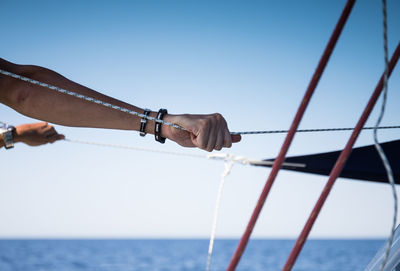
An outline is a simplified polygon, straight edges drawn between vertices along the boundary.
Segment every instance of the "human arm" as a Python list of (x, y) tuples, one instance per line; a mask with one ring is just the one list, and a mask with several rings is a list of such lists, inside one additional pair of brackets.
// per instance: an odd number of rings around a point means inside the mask
[[(4, 75), (0, 75), (0, 102), (4, 103), (20, 113), (38, 119), (66, 126), (134, 130), (139, 130), (140, 124), (140, 117), (129, 114), (67, 95), (61, 94), (43, 87), (24, 82)], [(187, 131), (180, 131), (163, 124), (161, 135), (172, 140), (185, 147), (198, 147), (208, 151), (219, 150), (223, 147), (230, 147), (232, 143), (240, 141), (240, 136), (231, 137), (225, 120), (220, 114), (198, 115), (184, 114), (180, 115), (166, 115), (163, 120), (180, 125)], [(29, 65), (19, 65), (0, 59), (0, 68), (7, 71), (40, 81), (115, 105), (137, 112), (143, 113), (143, 109), (102, 94), (72, 81), (55, 72), (45, 68)], [(154, 122), (150, 121), (146, 127), (146, 133), (154, 134)], [(151, 112), (150, 116), (155, 117), (158, 112)]]

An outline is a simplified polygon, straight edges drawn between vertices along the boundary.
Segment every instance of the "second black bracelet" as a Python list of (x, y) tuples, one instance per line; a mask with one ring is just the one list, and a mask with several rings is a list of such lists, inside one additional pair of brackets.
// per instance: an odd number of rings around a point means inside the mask
[[(162, 123), (159, 122), (155, 122), (155, 128), (154, 132), (155, 136), (155, 140), (161, 143), (165, 143), (166, 138), (161, 136)], [(168, 113), (167, 109), (160, 109), (157, 114), (157, 119), (163, 120), (163, 117)]]

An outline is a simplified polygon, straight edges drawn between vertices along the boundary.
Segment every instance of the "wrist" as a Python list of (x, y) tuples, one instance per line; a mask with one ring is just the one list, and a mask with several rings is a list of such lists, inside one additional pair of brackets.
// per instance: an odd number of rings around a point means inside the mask
[[(147, 134), (155, 135), (155, 126), (156, 122), (148, 119), (145, 128), (146, 135)], [(161, 137), (168, 138), (170, 140), (172, 131), (170, 126), (163, 124), (161, 126), (161, 134), (160, 132)], [(173, 123), (173, 122), (175, 115), (169, 114), (164, 114), (163, 116), (163, 120), (167, 122)], [(157, 118), (158, 112), (159, 111), (151, 111), (148, 115), (148, 116), (153, 118)], [(140, 127), (140, 122), (139, 124), (139, 129)]]
[[(171, 132), (171, 129), (173, 128), (167, 125), (163, 124), (162, 123), (161, 136), (168, 139), (172, 138), (171, 137), (172, 130)], [(172, 123), (173, 123), (174, 117), (174, 115), (170, 114), (166, 114), (163, 119), (164, 120), (167, 122)]]
[(22, 130), (20, 126), (17, 126), (13, 132), (13, 138), (15, 143), (20, 142), (22, 142), (22, 133), (21, 129)]
[[(145, 129), (146, 133), (153, 135), (154, 135), (155, 131), (155, 122), (151, 120), (147, 120), (148, 122)], [(148, 116), (154, 118), (158, 117), (157, 116), (157, 112), (153, 111), (151, 111)]]

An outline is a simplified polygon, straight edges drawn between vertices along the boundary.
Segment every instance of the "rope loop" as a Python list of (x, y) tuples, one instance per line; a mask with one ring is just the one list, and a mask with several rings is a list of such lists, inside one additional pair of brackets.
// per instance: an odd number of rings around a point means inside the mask
[(214, 211), (214, 214), (212, 227), (210, 239), (209, 244), (208, 254), (206, 267), (206, 271), (209, 271), (210, 269), (211, 264), (211, 260), (216, 232), (217, 224), (218, 220), (221, 201), (223, 188), (224, 187), (225, 179), (230, 173), (233, 166), (237, 161), (234, 155), (230, 154), (221, 154), (216, 157), (218, 157), (225, 160), (224, 161), (224, 170), (221, 175), (221, 178), (217, 195), (216, 203)]

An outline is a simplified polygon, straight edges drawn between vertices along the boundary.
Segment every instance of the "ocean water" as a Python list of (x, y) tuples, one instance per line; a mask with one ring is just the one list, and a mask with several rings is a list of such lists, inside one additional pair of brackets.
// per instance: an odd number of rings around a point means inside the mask
[[(0, 271), (72, 271), (76, 270), (99, 271), (170, 271), (196, 271), (205, 270), (208, 246), (208, 239), (195, 239), (151, 240), (133, 239), (131, 240), (0, 240)], [(363, 270), (384, 242), (384, 240), (308, 240), (293, 270), (316, 271), (328, 270), (333, 271), (352, 271)], [(281, 240), (255, 239), (250, 242), (237, 269), (239, 271), (251, 271), (280, 270), (284, 263), (294, 243), (294, 240)], [(213, 254), (211, 270), (225, 270), (237, 244), (238, 240), (216, 240)]]

